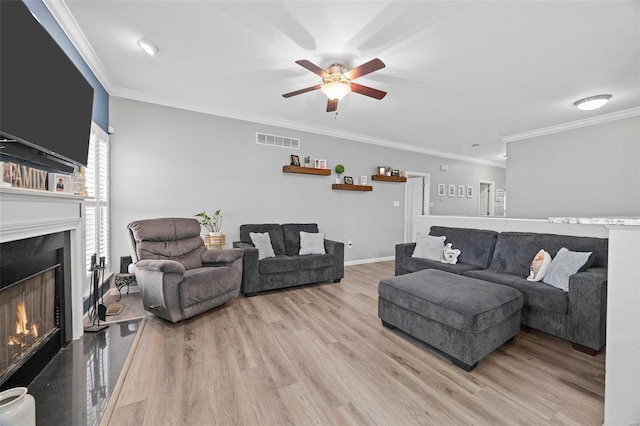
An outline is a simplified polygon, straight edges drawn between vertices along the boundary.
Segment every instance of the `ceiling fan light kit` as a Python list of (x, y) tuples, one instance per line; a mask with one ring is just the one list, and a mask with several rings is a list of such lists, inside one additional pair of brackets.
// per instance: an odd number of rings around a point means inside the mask
[(327, 69), (323, 69), (307, 60), (300, 60), (296, 61), (297, 64), (316, 74), (322, 78), (322, 83), (314, 86), (287, 93), (281, 96), (287, 98), (319, 89), (328, 97), (327, 108), (327, 112), (337, 111), (337, 107), (338, 101), (342, 99), (351, 92), (354, 92), (380, 100), (386, 96), (386, 92), (361, 85), (352, 82), (352, 80), (383, 68), (386, 66), (381, 60), (376, 58), (366, 63), (348, 71), (344, 72), (345, 66), (335, 63), (329, 66)]
[(588, 97), (577, 101), (572, 104), (579, 109), (588, 111), (597, 109), (601, 107), (607, 103), (611, 99), (612, 95), (608, 94), (599, 95)]

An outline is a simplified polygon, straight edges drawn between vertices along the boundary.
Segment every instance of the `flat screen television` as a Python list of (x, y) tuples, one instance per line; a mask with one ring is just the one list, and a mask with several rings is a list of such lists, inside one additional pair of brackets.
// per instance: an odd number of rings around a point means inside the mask
[(22, 0), (10, 1), (0, 0), (0, 133), (5, 137), (39, 150), (64, 162), (86, 166), (89, 144), (94, 90), (68, 56), (32, 14)]

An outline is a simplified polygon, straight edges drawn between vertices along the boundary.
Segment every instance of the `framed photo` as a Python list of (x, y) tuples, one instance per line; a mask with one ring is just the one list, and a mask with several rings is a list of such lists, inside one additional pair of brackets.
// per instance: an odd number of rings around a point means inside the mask
[(455, 197), (456, 195), (456, 186), (452, 184), (451, 183), (448, 187), (448, 196), (451, 197)]
[(437, 189), (437, 196), (440, 197), (445, 197), (446, 195), (446, 185), (444, 184), (438, 184)]
[(367, 176), (361, 176), (360, 179), (360, 185), (367, 185), (367, 180), (368, 182)]
[(353, 178), (350, 176), (344, 176), (344, 184), (351, 185), (353, 185)]
[(322, 159), (315, 159), (315, 168), (322, 169), (326, 169), (327, 167), (327, 165), (326, 160)]
[(393, 171), (392, 169), (392, 176), (394, 176), (399, 177), (400, 175), (400, 171), (398, 169), (394, 169)]
[(298, 155), (291, 155), (291, 164), (289, 165), (296, 166), (300, 166), (300, 160)]
[(378, 175), (386, 175), (386, 167), (384, 166), (378, 166)]
[(496, 202), (502, 202), (504, 199), (504, 189), (499, 188), (497, 189), (496, 190)]
[(459, 185), (458, 188), (457, 196), (460, 198), (464, 198), (465, 196), (465, 186), (463, 185)]
[(73, 194), (73, 189), (70, 175), (54, 173), (49, 173), (48, 178), (48, 187), (50, 191), (61, 193), (69, 193)]
[(466, 191), (466, 197), (468, 198), (472, 198), (473, 196), (473, 186), (467, 186)]

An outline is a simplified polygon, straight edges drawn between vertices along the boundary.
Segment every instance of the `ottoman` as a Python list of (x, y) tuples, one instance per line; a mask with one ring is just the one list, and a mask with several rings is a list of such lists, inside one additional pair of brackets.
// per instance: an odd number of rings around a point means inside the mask
[(455, 365), (467, 371), (471, 371), (481, 359), (515, 336), (520, 331), (520, 312), (523, 305), (523, 296), (517, 289), (439, 270), (428, 269), (383, 280), (379, 284), (378, 315), (384, 326), (399, 329), (437, 349), (450, 357)]

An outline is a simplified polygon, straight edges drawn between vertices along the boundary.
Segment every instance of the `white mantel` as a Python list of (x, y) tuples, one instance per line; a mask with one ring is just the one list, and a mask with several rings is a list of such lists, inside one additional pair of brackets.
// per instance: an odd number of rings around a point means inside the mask
[(82, 292), (85, 275), (84, 269), (85, 263), (84, 218), (84, 198), (68, 194), (61, 194), (52, 192), (22, 189), (0, 188), (0, 243), (7, 242), (66, 231), (70, 231), (70, 256), (72, 268), (71, 275), (71, 287), (72, 337), (75, 341), (83, 335), (83, 296)]

